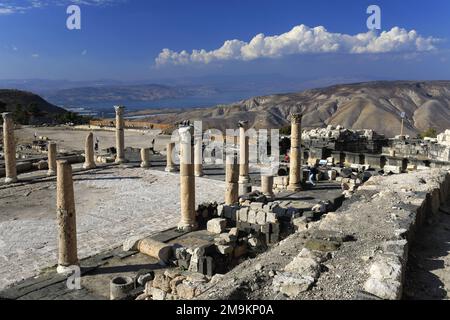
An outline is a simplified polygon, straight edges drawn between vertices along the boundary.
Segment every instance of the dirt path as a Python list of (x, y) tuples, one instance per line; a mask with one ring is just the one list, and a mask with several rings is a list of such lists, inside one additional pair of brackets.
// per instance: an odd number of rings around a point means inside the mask
[(406, 276), (406, 282), (404, 295), (405, 299), (420, 300), (448, 300), (450, 297), (450, 214), (441, 213), (438, 217), (436, 222), (431, 225), (424, 227), (417, 236), (417, 240), (410, 250), (410, 258)]

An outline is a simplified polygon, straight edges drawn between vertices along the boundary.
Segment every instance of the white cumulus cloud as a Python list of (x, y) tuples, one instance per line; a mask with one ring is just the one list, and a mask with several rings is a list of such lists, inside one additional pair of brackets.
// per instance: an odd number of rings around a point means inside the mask
[(233, 60), (248, 61), (263, 58), (278, 58), (295, 54), (318, 53), (345, 53), (352, 54), (375, 53), (406, 52), (424, 52), (436, 49), (435, 44), (440, 40), (432, 37), (423, 37), (414, 30), (409, 31), (403, 28), (395, 27), (390, 30), (379, 33), (371, 31), (354, 35), (328, 32), (324, 26), (312, 28), (302, 24), (281, 35), (267, 36), (261, 33), (255, 36), (248, 42), (237, 40), (227, 40), (220, 48), (209, 51), (202, 49), (189, 52), (185, 50), (178, 52), (164, 48), (155, 60), (156, 65), (185, 65), (193, 63), (207, 64), (216, 61), (226, 61)]

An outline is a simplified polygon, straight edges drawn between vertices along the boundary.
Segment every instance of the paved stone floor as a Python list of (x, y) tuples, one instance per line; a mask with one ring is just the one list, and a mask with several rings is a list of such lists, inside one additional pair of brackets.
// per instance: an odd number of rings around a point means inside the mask
[[(77, 218), (79, 258), (84, 258), (118, 246), (127, 238), (135, 235), (146, 236), (175, 226), (179, 219), (179, 179), (177, 174), (171, 174), (156, 170), (147, 170), (113, 166), (86, 172), (74, 172), (74, 178)], [(55, 178), (35, 180), (31, 183), (0, 189), (0, 290), (21, 280), (37, 275), (41, 269), (55, 265), (57, 257), (56, 226), (55, 219), (56, 191)], [(223, 182), (209, 179), (198, 178), (196, 183), (197, 203), (208, 201), (223, 201), (225, 187)]]

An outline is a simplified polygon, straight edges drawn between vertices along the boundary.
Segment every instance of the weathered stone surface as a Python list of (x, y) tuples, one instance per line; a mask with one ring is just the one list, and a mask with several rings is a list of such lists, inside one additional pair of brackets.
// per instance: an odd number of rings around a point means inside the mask
[(314, 282), (313, 278), (295, 273), (283, 272), (279, 272), (274, 276), (273, 283), (273, 288), (275, 292), (281, 292), (287, 295), (292, 298), (296, 297), (301, 293), (310, 290), (310, 289)]
[(368, 292), (380, 298), (390, 300), (397, 300), (401, 298), (401, 283), (397, 281), (387, 280), (382, 280), (374, 278), (370, 278), (364, 285), (364, 289)]
[(205, 247), (204, 247), (200, 246), (202, 247), (197, 247), (193, 249), (189, 249), (188, 252), (191, 256), (189, 268), (189, 271), (196, 272), (198, 272), (198, 266), (200, 257), (204, 256), (205, 254)]
[(286, 266), (284, 270), (288, 272), (296, 273), (316, 279), (320, 276), (320, 264), (314, 259), (309, 257), (297, 256)]
[(402, 290), (402, 274), (403, 270), (400, 258), (392, 255), (384, 255), (376, 258), (375, 262), (369, 267), (369, 279), (365, 282), (364, 287), (366, 291), (383, 299), (388, 299), (393, 300), (401, 298)]
[(237, 214), (238, 215), (237, 217), (238, 221), (247, 222), (248, 218), (249, 209), (248, 207), (244, 207), (240, 209)]
[(265, 225), (266, 223), (266, 212), (262, 210), (261, 210), (257, 212), (256, 219), (256, 223), (260, 225)]
[(177, 285), (176, 288), (177, 295), (182, 299), (193, 299), (196, 295), (200, 293), (200, 291), (198, 291), (196, 286), (190, 282), (186, 281), (181, 282), (183, 283)]
[(172, 292), (171, 291), (170, 282), (170, 278), (169, 278), (163, 275), (165, 274), (160, 273), (156, 274), (154, 279), (153, 280), (153, 287), (156, 288), (160, 289), (165, 292), (168, 293)]
[(167, 294), (168, 293), (158, 288), (152, 286), (151, 291), (152, 300), (159, 300), (157, 301), (165, 300)]
[(171, 291), (172, 293), (177, 294), (176, 287), (183, 282), (186, 278), (185, 276), (178, 276), (176, 277), (170, 281), (170, 285)]
[(216, 219), (212, 219), (207, 222), (207, 231), (212, 233), (219, 234), (223, 232), (226, 227), (227, 223), (227, 219), (217, 218)]
[(256, 224), (257, 215), (257, 211), (253, 210), (249, 210), (247, 218), (247, 222), (249, 223)]

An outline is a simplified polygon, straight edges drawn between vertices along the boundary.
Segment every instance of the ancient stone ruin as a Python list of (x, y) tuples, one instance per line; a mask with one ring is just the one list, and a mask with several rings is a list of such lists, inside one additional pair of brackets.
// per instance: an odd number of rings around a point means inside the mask
[[(291, 135), (283, 138), (281, 154), (270, 154), (273, 164), (253, 163), (248, 123), (244, 121), (237, 123), (236, 135), (222, 139), (232, 141), (219, 151), (220, 161), (204, 161), (205, 137), (190, 121), (181, 122), (172, 137), (125, 128), (124, 107), (115, 106), (115, 130), (109, 132), (111, 144), (98, 148), (100, 132), (91, 127), (73, 129), (72, 136), (80, 129), (80, 150), (71, 154), (58, 136), (36, 137), (29, 145), (17, 144), (14, 136), (24, 130), (14, 126), (10, 113), (3, 114), (2, 181), (0, 191), (3, 199), (21, 199), (1, 203), (8, 210), (29, 196), (30, 216), (37, 210), (41, 218), (47, 209), (40, 200), (54, 197), (48, 227), (39, 220), (28, 230), (37, 230), (37, 241), (43, 241), (19, 259), (10, 259), (13, 267), (4, 267), (5, 283), (1, 282), (0, 299), (110, 299), (114, 300), (269, 299), (281, 300), (298, 299), (407, 299), (418, 297), (417, 242), (424, 238), (423, 230), (447, 219), (450, 194), (450, 130), (440, 134), (437, 139), (413, 139), (404, 136), (388, 139), (371, 130), (349, 130), (338, 126), (302, 131), (302, 114), (291, 114)], [(28, 263), (25, 275), (19, 280), (11, 270), (23, 267), (25, 259), (40, 261), (35, 267)], [(64, 286), (71, 276), (79, 277), (70, 290)], [(17, 232), (20, 238), (27, 236), (25, 224)], [(12, 245), (2, 239), (0, 250)], [(40, 238), (52, 232), (51, 237), (44, 241)]]

